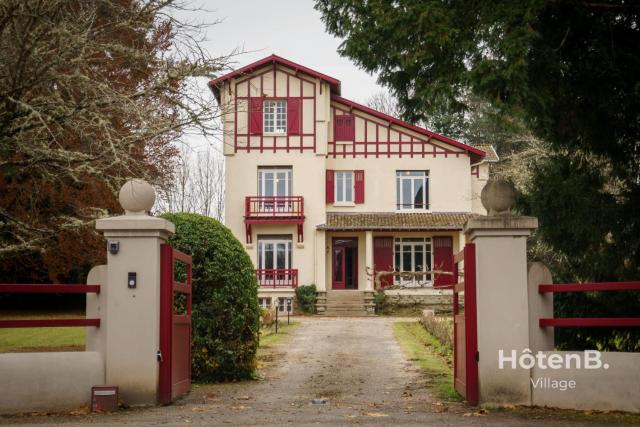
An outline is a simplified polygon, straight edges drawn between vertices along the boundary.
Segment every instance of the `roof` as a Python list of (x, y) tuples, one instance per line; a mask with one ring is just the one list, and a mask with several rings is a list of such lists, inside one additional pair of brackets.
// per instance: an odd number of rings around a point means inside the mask
[(324, 74), (299, 64), (273, 54), (269, 56), (240, 68), (234, 71), (214, 79), (209, 82), (209, 86), (219, 102), (219, 90), (221, 85), (228, 80), (246, 75), (268, 64), (279, 64), (318, 78), (329, 83), (332, 93), (340, 94), (341, 81), (337, 79)]
[(438, 140), (462, 149), (468, 152), (476, 157), (474, 163), (480, 161), (485, 155), (485, 151), (470, 145), (461, 142), (421, 127), (413, 125), (409, 123), (371, 108), (339, 96), (337, 95), (332, 95), (331, 99), (337, 102), (362, 111), (366, 113), (390, 122), (399, 126), (407, 128), (415, 132)]
[(492, 145), (488, 144), (476, 144), (473, 146), (487, 153), (483, 160), (486, 162), (498, 162), (500, 159), (497, 153)]
[(389, 122), (408, 129), (425, 136), (436, 139), (467, 151), (472, 156), (472, 163), (479, 163), (485, 156), (485, 151), (421, 127), (413, 125), (404, 121), (350, 100), (340, 97), (341, 85), (340, 80), (273, 54), (262, 59), (247, 65), (210, 81), (209, 86), (219, 103), (220, 100), (220, 88), (223, 83), (237, 77), (241, 77), (249, 74), (258, 69), (270, 64), (279, 64), (307, 74), (320, 79), (329, 83), (331, 90), (331, 99)]
[(376, 212), (356, 213), (347, 213), (327, 212), (326, 224), (319, 225), (317, 229), (331, 230), (335, 231), (344, 230), (386, 230), (390, 231), (401, 230), (462, 230), (464, 225), (468, 219), (478, 215), (473, 213), (459, 212), (413, 213)]

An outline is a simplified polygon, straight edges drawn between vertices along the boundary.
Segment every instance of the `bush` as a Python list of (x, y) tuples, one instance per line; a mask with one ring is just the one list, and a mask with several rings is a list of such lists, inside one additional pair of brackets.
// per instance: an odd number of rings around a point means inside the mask
[(383, 291), (379, 291), (374, 294), (375, 313), (378, 314), (384, 314), (386, 310), (386, 295)]
[(454, 326), (453, 321), (453, 317), (439, 317), (432, 315), (430, 316), (423, 316), (421, 321), (426, 330), (441, 343), (443, 347), (451, 351), (453, 350), (453, 330)]
[(303, 312), (312, 314), (315, 313), (316, 305), (316, 288), (315, 284), (310, 284), (312, 285), (307, 285), (296, 288), (296, 298), (298, 303), (300, 307)]
[(177, 249), (193, 256), (193, 300), (192, 319), (193, 331), (192, 354), (192, 378), (198, 381), (220, 381), (250, 378), (253, 374), (256, 367), (256, 353), (259, 339), (260, 311), (257, 299), (257, 284), (252, 263), (242, 245), (224, 225), (212, 218), (192, 213), (168, 213), (161, 216), (176, 225), (176, 234), (170, 238), (170, 243)]

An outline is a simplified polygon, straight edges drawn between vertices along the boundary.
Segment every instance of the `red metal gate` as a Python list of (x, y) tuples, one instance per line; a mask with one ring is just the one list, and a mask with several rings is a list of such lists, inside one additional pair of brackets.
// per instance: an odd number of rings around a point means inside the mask
[[(460, 271), (460, 263), (464, 263), (463, 280), (453, 285), (454, 338), (454, 381), (456, 390), (472, 405), (478, 405), (478, 366), (477, 333), (476, 281), (476, 259), (475, 244), (466, 244), (463, 250), (455, 256), (455, 272)], [(460, 303), (460, 294), (464, 295), (464, 303)]]
[[(160, 370), (158, 400), (161, 404), (167, 404), (177, 397), (189, 392), (191, 387), (191, 348), (192, 274), (192, 257), (177, 250), (164, 243), (161, 247), (160, 319), (160, 351), (158, 356), (160, 364)], [(175, 260), (185, 265), (185, 282), (175, 281)], [(185, 296), (176, 300), (176, 294), (181, 294)]]

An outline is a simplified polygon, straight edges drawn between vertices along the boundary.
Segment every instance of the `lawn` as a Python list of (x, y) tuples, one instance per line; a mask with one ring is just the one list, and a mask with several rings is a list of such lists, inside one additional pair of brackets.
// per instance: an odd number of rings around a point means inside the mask
[[(0, 329), (0, 353), (17, 352), (60, 351), (83, 351), (85, 343), (85, 327), (44, 327), (42, 328), (14, 328)], [(7, 312), (3, 311), (0, 315), (1, 319), (19, 319), (66, 318), (80, 318), (84, 317), (84, 313), (75, 313), (43, 312), (33, 313)]]
[(461, 401), (462, 397), (456, 392), (453, 383), (452, 352), (449, 349), (440, 344), (440, 342), (426, 331), (424, 327), (417, 321), (413, 322), (396, 322), (394, 325), (394, 333), (403, 350), (411, 360), (416, 361), (428, 379), (429, 388), (433, 390), (440, 399)]

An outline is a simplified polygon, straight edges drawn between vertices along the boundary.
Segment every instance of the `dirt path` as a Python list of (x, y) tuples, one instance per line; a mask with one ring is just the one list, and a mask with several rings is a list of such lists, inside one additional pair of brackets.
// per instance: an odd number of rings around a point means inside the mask
[[(346, 425), (356, 424), (371, 425), (538, 425), (541, 421), (548, 425), (578, 425), (578, 421), (575, 417), (549, 415), (549, 411), (490, 411), (486, 414), (478, 414), (461, 404), (440, 403), (425, 389), (427, 379), (412, 362), (405, 357), (393, 335), (393, 318), (333, 319), (304, 318), (302, 326), (295, 330), (291, 338), (279, 346), (280, 357), (265, 371), (263, 380), (238, 383), (196, 387), (188, 397), (171, 406), (128, 410), (111, 415), (53, 416), (0, 418), (0, 423), (37, 424), (160, 425)], [(327, 399), (325, 404), (313, 404), (312, 399)]]

